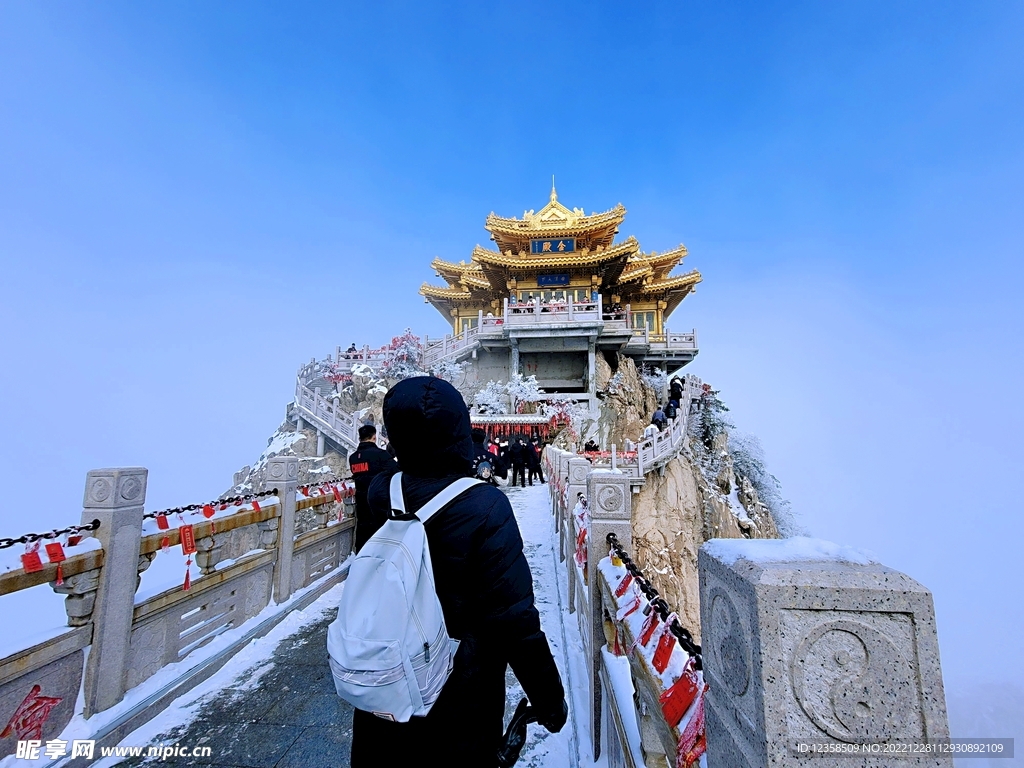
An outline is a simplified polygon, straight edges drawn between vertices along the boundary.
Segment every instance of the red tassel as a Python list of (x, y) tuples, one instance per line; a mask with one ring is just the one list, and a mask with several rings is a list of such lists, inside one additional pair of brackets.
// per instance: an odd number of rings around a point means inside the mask
[(692, 656), (679, 679), (669, 688), (662, 693), (659, 700), (666, 720), (670, 727), (676, 727), (696, 697), (699, 684), (694, 669), (694, 663)]
[(56, 580), (55, 584), (60, 587), (64, 582), (62, 570), (62, 564), (58, 561), (57, 568)]
[(663, 673), (667, 667), (675, 645), (675, 638), (669, 629), (669, 625), (666, 624), (659, 638), (658, 644), (654, 654), (652, 662), (654, 667), (659, 673)]
[(191, 584), (190, 574), (191, 558), (188, 558), (187, 563), (186, 572), (183, 587), (183, 591), (189, 591)]
[(156, 521), (158, 529), (163, 530), (169, 530), (169, 523), (168, 519), (166, 515), (156, 515)]
[(258, 513), (262, 510), (261, 509), (259, 502), (255, 498), (252, 502), (252, 506), (254, 510)]
[(161, 549), (163, 552), (167, 552), (169, 548), (169, 537), (166, 536), (161, 539)]
[(338, 489), (336, 486), (332, 486), (332, 491), (336, 502), (341, 502), (342, 498)]
[(630, 585), (632, 583), (633, 577), (632, 573), (627, 572), (625, 576), (619, 583), (614, 592), (615, 597), (619, 598), (623, 596)]

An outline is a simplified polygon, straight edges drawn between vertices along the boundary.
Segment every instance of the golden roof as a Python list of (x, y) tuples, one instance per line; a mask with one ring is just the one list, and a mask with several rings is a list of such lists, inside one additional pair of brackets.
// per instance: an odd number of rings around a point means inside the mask
[(486, 219), (485, 227), (502, 252), (510, 249), (514, 251), (527, 249), (531, 239), (560, 236), (573, 237), (584, 241), (577, 245), (593, 248), (600, 246), (610, 246), (627, 211), (620, 203), (608, 211), (586, 215), (582, 209), (575, 208), (571, 210), (558, 202), (556, 190), (553, 184), (549, 203), (539, 211), (525, 211), (522, 219), (501, 217), (492, 212)]
[[(508, 295), (513, 280), (531, 280), (533, 275), (550, 271), (575, 271), (577, 276), (591, 274), (598, 279), (602, 292), (616, 296), (622, 303), (663, 301), (668, 315), (702, 279), (697, 270), (676, 277), (670, 274), (688, 254), (684, 245), (662, 252), (641, 253), (637, 239), (631, 236), (618, 243), (612, 243), (618, 227), (624, 219), (625, 209), (621, 204), (606, 212), (587, 216), (579, 209), (569, 209), (559, 203), (553, 186), (549, 203), (538, 212), (527, 211), (522, 219), (488, 216), (486, 225), (499, 249), (492, 250), (476, 245), (469, 260), (456, 263), (434, 257), (431, 266), (449, 285), (445, 287), (423, 284), (419, 292), (444, 315), (451, 316), (457, 308), (488, 311)], [(574, 251), (532, 253), (531, 240), (554, 240), (574, 237)]]
[(703, 279), (699, 271), (694, 270), (684, 275), (651, 282), (643, 286), (643, 291), (648, 293), (662, 291), (669, 291), (680, 288), (694, 285)]
[(479, 276), (467, 274), (463, 274), (459, 280), (462, 285), (470, 289), (475, 288), (488, 290), (492, 288), (491, 284), (486, 278)]
[(630, 261), (618, 279), (620, 284), (631, 282), (651, 275), (653, 271), (650, 265), (639, 261)]
[(624, 241), (609, 248), (599, 248), (592, 251), (586, 250), (555, 254), (535, 254), (524, 252), (518, 254), (497, 252), (485, 249), (478, 245), (473, 252), (473, 260), (483, 265), (492, 265), (516, 269), (537, 269), (581, 267), (599, 264), (617, 259), (636, 252), (639, 246), (637, 240), (631, 236)]
[(420, 294), (428, 298), (434, 298), (450, 300), (457, 299), (467, 299), (471, 298), (471, 293), (466, 290), (462, 290), (433, 286), (425, 282), (420, 289)]

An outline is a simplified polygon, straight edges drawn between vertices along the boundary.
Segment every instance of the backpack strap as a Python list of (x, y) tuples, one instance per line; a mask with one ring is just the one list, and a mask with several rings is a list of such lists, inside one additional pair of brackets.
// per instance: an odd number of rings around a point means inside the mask
[[(438, 511), (457, 497), (473, 486), (482, 483), (479, 479), (466, 477), (456, 480), (436, 495), (415, 513), (417, 518), (424, 524)], [(407, 514), (401, 482), (403, 472), (397, 472), (390, 481), (390, 488), (391, 506), (393, 511), (403, 515)]]

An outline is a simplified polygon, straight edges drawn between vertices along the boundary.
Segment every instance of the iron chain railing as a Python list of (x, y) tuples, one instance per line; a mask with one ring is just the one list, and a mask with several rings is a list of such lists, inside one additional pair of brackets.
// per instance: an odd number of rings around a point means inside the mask
[(91, 523), (84, 525), (71, 526), (61, 529), (55, 529), (46, 533), (29, 533), (16, 538), (0, 538), (0, 549), (8, 548), (20, 544), (30, 544), (42, 540), (53, 540), (65, 535), (76, 535), (82, 532), (97, 530), (100, 526), (100, 520), (94, 519)]
[(174, 508), (146, 513), (143, 515), (143, 519), (154, 519), (161, 516), (170, 516), (187, 512), (198, 513), (208, 507), (215, 508), (219, 506), (225, 508), (230, 505), (240, 505), (255, 500), (279, 494), (277, 488), (247, 495), (224, 498), (201, 504), (191, 504)]
[[(669, 618), (673, 613), (669, 606), (635, 563), (631, 559), (619, 543), (617, 537), (614, 533), (609, 533), (606, 538), (608, 545), (616, 557), (621, 560), (639, 588), (648, 599), (650, 608), (657, 611), (663, 622), (668, 622)], [(684, 651), (694, 658), (696, 670), (702, 669), (701, 646), (695, 643), (690, 632), (679, 623), (674, 617), (668, 627)]]

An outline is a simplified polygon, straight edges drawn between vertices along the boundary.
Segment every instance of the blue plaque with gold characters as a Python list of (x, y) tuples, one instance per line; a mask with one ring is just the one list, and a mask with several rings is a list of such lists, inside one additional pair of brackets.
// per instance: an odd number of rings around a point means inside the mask
[(560, 273), (558, 274), (541, 274), (537, 276), (537, 282), (539, 287), (566, 286), (570, 284), (570, 277), (569, 273)]
[(531, 240), (531, 254), (557, 254), (575, 251), (575, 238), (561, 238), (559, 239), (539, 239)]

